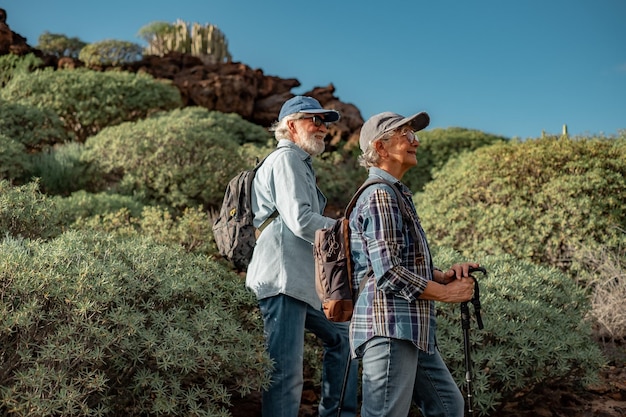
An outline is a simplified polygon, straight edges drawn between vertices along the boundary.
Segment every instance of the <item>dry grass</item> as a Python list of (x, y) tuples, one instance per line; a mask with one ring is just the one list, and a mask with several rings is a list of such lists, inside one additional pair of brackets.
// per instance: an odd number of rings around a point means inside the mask
[(594, 324), (597, 339), (617, 342), (626, 340), (626, 310), (625, 306), (626, 294), (626, 247), (619, 250), (612, 252), (600, 249), (584, 251), (582, 258), (584, 264), (592, 277), (588, 284), (591, 289), (591, 301), (592, 309), (589, 315)]

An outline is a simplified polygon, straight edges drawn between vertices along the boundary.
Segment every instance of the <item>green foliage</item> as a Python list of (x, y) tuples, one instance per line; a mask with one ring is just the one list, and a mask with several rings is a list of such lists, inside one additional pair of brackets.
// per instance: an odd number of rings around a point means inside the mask
[(91, 67), (116, 66), (123, 64), (135, 62), (142, 58), (142, 46), (128, 41), (112, 40), (105, 40), (98, 42), (88, 44), (81, 49), (78, 58), (88, 66)]
[(184, 248), (188, 252), (200, 253), (211, 256), (216, 255), (217, 251), (213, 238), (212, 227), (212, 220), (207, 212), (199, 207), (185, 209), (180, 216), (175, 217), (164, 207), (145, 206), (129, 196), (105, 193), (94, 194), (79, 190), (68, 197), (58, 197), (54, 200), (65, 216), (65, 224), (76, 230), (89, 230), (118, 235), (138, 237), (143, 236), (149, 236), (157, 242)]
[(194, 55), (200, 57), (209, 62), (228, 62), (233, 59), (228, 49), (228, 44), (225, 36), (218, 27), (212, 24), (201, 25), (195, 22), (190, 26), (182, 20), (178, 20), (173, 24), (162, 22), (153, 22), (140, 29), (138, 35), (149, 44), (144, 50), (145, 54), (157, 55), (162, 56), (170, 52), (176, 52)]
[(141, 121), (108, 128), (86, 142), (85, 157), (104, 180), (111, 184), (117, 184), (116, 189), (122, 194), (141, 196), (146, 202), (167, 205), (179, 210), (200, 205), (205, 208), (218, 207), (221, 202), (227, 182), (246, 165), (239, 151), (240, 132), (248, 131), (255, 137), (262, 138), (268, 135), (264, 129), (240, 118), (239, 124), (249, 126), (237, 127), (232, 123), (233, 116), (207, 110), (203, 108), (186, 108), (158, 115)]
[(78, 217), (72, 225), (72, 229), (99, 231), (105, 233), (123, 236), (149, 236), (156, 242), (183, 248), (188, 252), (200, 253), (213, 257), (217, 256), (217, 249), (214, 242), (212, 228), (212, 222), (209, 218), (208, 213), (200, 208), (186, 208), (180, 216), (175, 217), (164, 208), (150, 206), (146, 206), (139, 215), (135, 215), (126, 207), (89, 216)]
[(264, 351), (263, 335), (254, 297), (243, 285), (241, 278), (205, 257), (189, 254), (144, 238), (116, 239), (95, 233), (71, 232), (45, 243), (7, 239), (0, 243), (0, 280), (2, 284), (0, 300), (0, 342), (3, 347), (0, 375), (3, 382), (0, 388), (0, 406), (15, 416), (164, 416), (228, 416), (231, 395), (244, 395), (268, 385), (267, 373), (270, 363)]
[(32, 182), (22, 186), (14, 187), (10, 185), (8, 181), (2, 180), (0, 184), (0, 236), (11, 236), (16, 238), (45, 239), (56, 236), (62, 232), (63, 217), (61, 212), (53, 200), (40, 193), (37, 182)]
[(192, 208), (186, 208), (180, 217), (174, 218), (170, 213), (165, 210), (154, 207), (146, 207), (142, 213), (142, 216), (139, 224), (142, 235), (150, 236), (156, 241), (160, 243), (177, 245), (183, 247), (186, 251), (214, 255), (218, 252), (213, 237), (212, 224), (207, 212), (200, 207)]
[(32, 73), (20, 73), (4, 88), (0, 90), (1, 97), (6, 100), (36, 106), (43, 109), (50, 109), (60, 116), (64, 123), (67, 131), (75, 133), (77, 140), (82, 142), (88, 137), (95, 134), (105, 127), (143, 118), (159, 110), (167, 110), (179, 107), (181, 103), (180, 92), (171, 83), (156, 80), (148, 75), (114, 71), (106, 72), (98, 72), (82, 68), (71, 70), (39, 70)]
[(46, 108), (39, 108), (32, 104), (27, 104), (7, 101), (0, 98), (0, 131), (4, 135), (9, 137), (25, 145), (25, 149), (30, 153), (40, 151), (52, 145), (70, 140), (70, 138), (64, 128), (63, 123), (55, 112)]
[(453, 247), (467, 255), (481, 249), (493, 254), (509, 253), (518, 258), (569, 269), (573, 252), (583, 244), (591, 246), (600, 242), (608, 249), (617, 248), (624, 239), (618, 230), (626, 227), (626, 139), (541, 139), (515, 143), (503, 143), (481, 148), (448, 163), (425, 188), (425, 192), (415, 197), (424, 226), (432, 241), (438, 244)]
[[(517, 395), (530, 392), (535, 387), (555, 380), (576, 377), (584, 384), (596, 381), (597, 372), (604, 363), (600, 350), (591, 337), (591, 327), (585, 318), (590, 309), (585, 291), (557, 269), (544, 267), (517, 260), (509, 255), (475, 258), (488, 272), (487, 278), (478, 273), (474, 274), (479, 281), (481, 312), (485, 328), (479, 331), (475, 318), (473, 306), (469, 305), (471, 321), (470, 328), (471, 357), (473, 364), (473, 383), (474, 405), (479, 415), (487, 415), (498, 408), (499, 404), (512, 399)], [(438, 303), (437, 336), (441, 352), (459, 387), (465, 389), (465, 370), (463, 337), (459, 304)], [(441, 248), (435, 255), (435, 264), (444, 267), (464, 260), (457, 251)]]
[(11, 53), (0, 56), (0, 88), (6, 86), (15, 74), (32, 71), (42, 65), (43, 61), (32, 53), (22, 56), (19, 56)]
[(33, 177), (39, 178), (41, 190), (47, 194), (56, 195), (68, 195), (71, 193), (85, 188), (88, 183), (88, 178), (86, 177), (87, 165), (81, 159), (83, 143), (68, 143), (68, 144), (57, 146), (46, 151), (33, 155), (32, 160), (32, 168), (29, 174)]
[(359, 166), (357, 160), (338, 152), (333, 152), (329, 154), (324, 154), (320, 157), (314, 158), (313, 163), (318, 180), (319, 186), (322, 191), (328, 199), (327, 210), (329, 215), (336, 217), (343, 215), (345, 208), (353, 194), (367, 177), (367, 171), (363, 168)]
[(88, 44), (75, 37), (70, 38), (63, 34), (55, 34), (45, 31), (39, 36), (36, 48), (47, 54), (56, 56), (57, 57), (67, 57), (78, 58), (81, 49)]
[(441, 128), (418, 132), (420, 143), (417, 153), (418, 165), (407, 172), (403, 178), (403, 182), (414, 192), (418, 192), (422, 191), (425, 184), (432, 180), (434, 172), (441, 169), (447, 161), (465, 152), (471, 152), (481, 147), (490, 145), (495, 143), (508, 141), (506, 138), (489, 134), (476, 130), (453, 127), (454, 128), (439, 129)]
[(11, 181), (23, 178), (25, 174), (30, 168), (30, 162), (24, 145), (18, 141), (4, 135), (5, 134), (0, 133), (0, 180), (9, 180)]
[(125, 196), (107, 193), (100, 193), (94, 194), (81, 190), (73, 193), (67, 197), (58, 197), (54, 198), (55, 202), (63, 211), (71, 223), (80, 218), (84, 218), (116, 212), (122, 209), (126, 209), (131, 217), (139, 217), (143, 209), (144, 205), (129, 196)]

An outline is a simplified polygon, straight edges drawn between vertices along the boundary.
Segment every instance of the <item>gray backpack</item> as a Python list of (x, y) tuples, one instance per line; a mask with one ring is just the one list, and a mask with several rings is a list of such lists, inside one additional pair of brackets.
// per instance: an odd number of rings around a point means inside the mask
[(245, 271), (250, 263), (256, 241), (256, 236), (279, 214), (276, 210), (264, 221), (257, 231), (253, 224), (254, 215), (251, 202), (252, 184), (256, 172), (263, 163), (267, 156), (252, 169), (243, 171), (230, 180), (227, 186), (219, 215), (215, 220), (212, 227), (214, 238), (220, 255), (232, 262), (238, 270)]

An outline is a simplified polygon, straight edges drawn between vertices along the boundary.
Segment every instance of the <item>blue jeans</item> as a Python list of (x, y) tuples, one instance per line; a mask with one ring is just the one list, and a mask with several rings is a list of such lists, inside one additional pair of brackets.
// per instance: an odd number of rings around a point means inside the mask
[(437, 350), (432, 356), (418, 349), (411, 341), (380, 337), (375, 337), (364, 344), (362, 361), (363, 367), (362, 383), (363, 397), (361, 412), (362, 417), (405, 417), (409, 414), (412, 399), (425, 417), (464, 417), (464, 398)]
[[(303, 383), (303, 361), (305, 328), (322, 340), (324, 349), (321, 391), (321, 398), (318, 410), (320, 417), (336, 417), (347, 363), (349, 359), (350, 351), (348, 337), (348, 323), (333, 323), (326, 318), (321, 309), (317, 310), (305, 303), (284, 294), (259, 300), (260, 310), (263, 316), (266, 345), (269, 355), (274, 362), (274, 367), (271, 377), (271, 384), (268, 390), (262, 393), (262, 417), (297, 417), (299, 412)], [(356, 416), (357, 399), (358, 361), (351, 361), (351, 367), (342, 409), (342, 416), (351, 417)]]

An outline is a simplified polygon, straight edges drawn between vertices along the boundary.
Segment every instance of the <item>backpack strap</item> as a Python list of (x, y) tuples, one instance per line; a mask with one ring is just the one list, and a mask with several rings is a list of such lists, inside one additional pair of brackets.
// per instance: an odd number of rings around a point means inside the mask
[(381, 178), (376, 178), (365, 181), (356, 192), (348, 204), (345, 211), (344, 217), (349, 218), (350, 214), (354, 207), (359, 196), (365, 189), (374, 184), (380, 183), (388, 185), (395, 192), (400, 210), (405, 221), (409, 224), (409, 228), (412, 236), (416, 241), (417, 237), (417, 232), (413, 226), (413, 222), (406, 206), (406, 204), (400, 192), (394, 184)]
[[(257, 239), (260, 234), (279, 214), (276, 208), (262, 223), (257, 230), (258, 230), (257, 235)], [(259, 162), (257, 164), (253, 169), (256, 176), (256, 173), (261, 166), (269, 156), (280, 148), (275, 148)], [(252, 182), (251, 180), (250, 185), (249, 195), (252, 195)]]

